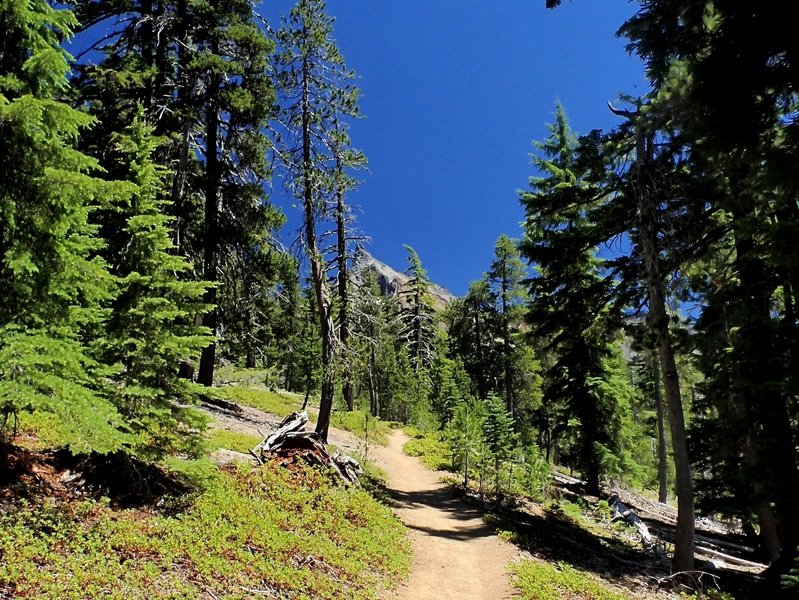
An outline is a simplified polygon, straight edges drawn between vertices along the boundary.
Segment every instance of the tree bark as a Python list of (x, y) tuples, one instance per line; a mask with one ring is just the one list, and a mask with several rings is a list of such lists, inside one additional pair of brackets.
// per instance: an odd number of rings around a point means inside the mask
[(751, 479), (763, 543), (773, 564), (777, 562), (777, 572), (788, 572), (799, 541), (799, 518), (796, 513), (796, 500), (799, 495), (799, 473), (790, 416), (784, 392), (775, 388), (773, 381), (783, 377), (769, 364), (776, 347), (771, 312), (771, 298), (776, 286), (769, 278), (769, 268), (760, 255), (749, 223), (754, 215), (751, 199), (745, 195), (736, 199), (733, 215), (736, 256), (735, 262), (740, 288), (738, 313), (734, 323), (739, 329), (731, 340), (736, 355), (734, 376), (736, 387), (733, 398), (741, 424), (745, 427), (744, 450)]
[(655, 398), (657, 421), (658, 451), (658, 473), (659, 485), (658, 498), (660, 503), (666, 503), (668, 499), (668, 462), (665, 423), (665, 414), (662, 393), (660, 371), (657, 354), (653, 351), (652, 356), (652, 371), (654, 383)]
[(644, 132), (639, 128), (637, 133), (638, 231), (646, 275), (649, 306), (649, 328), (654, 338), (662, 372), (671, 433), (676, 475), (675, 485), (678, 504), (678, 514), (673, 565), (677, 571), (693, 570), (695, 546), (695, 521), (692, 474), (686, 439), (682, 400), (674, 352), (668, 325), (669, 319), (666, 309), (666, 288), (657, 238), (658, 222), (656, 201), (652, 196), (650, 175), (648, 169), (651, 159), (652, 139), (645, 139)]
[[(204, 280), (213, 283), (217, 282), (217, 256), (219, 243), (218, 220), (219, 202), (220, 166), (217, 147), (218, 143), (219, 117), (216, 100), (219, 89), (219, 79), (214, 73), (209, 79), (208, 95), (206, 101), (206, 177), (204, 210), (205, 216), (204, 245)], [(218, 314), (216, 303), (216, 286), (212, 285), (205, 291), (204, 302), (212, 306), (211, 310), (203, 316), (202, 323), (209, 328), (214, 339), (202, 352), (199, 366), (198, 383), (209, 387), (213, 384)], [(218, 50), (214, 41), (211, 51), (215, 54)]]
[(376, 380), (377, 366), (374, 345), (371, 345), (368, 369), (368, 380), (370, 399), (370, 406), (372, 417), (380, 417), (380, 406), (379, 391)]
[(303, 199), (304, 225), (306, 248), (311, 268), (311, 278), (316, 298), (322, 346), (322, 375), (320, 405), (316, 431), (322, 441), (327, 442), (328, 433), (335, 389), (335, 375), (334, 371), (335, 351), (333, 339), (332, 301), (327, 284), (324, 261), (318, 248), (315, 213), (314, 169), (311, 141), (312, 135), (310, 96), (309, 86), (310, 67), (306, 58), (303, 63), (302, 114)]
[[(338, 182), (336, 190), (337, 253), (339, 305), (339, 337), (342, 351), (345, 357), (349, 359), (348, 352), (349, 332), (350, 326), (349, 322), (348, 269), (348, 262), (346, 250), (346, 206), (341, 182)], [(354, 396), (352, 382), (351, 369), (345, 360), (344, 365), (342, 393), (348, 411), (354, 411)], [(343, 167), (340, 155), (337, 151), (336, 159), (337, 175), (343, 178)]]

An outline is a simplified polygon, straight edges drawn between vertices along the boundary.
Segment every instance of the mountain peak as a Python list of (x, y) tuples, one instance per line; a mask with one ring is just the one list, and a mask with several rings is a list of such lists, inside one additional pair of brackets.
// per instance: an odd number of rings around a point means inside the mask
[[(355, 270), (370, 271), (375, 273), (382, 294), (389, 296), (398, 294), (410, 281), (410, 277), (406, 274), (395, 269), (372, 256), (365, 248), (359, 246), (354, 265)], [(444, 310), (449, 304), (455, 300), (456, 296), (438, 284), (431, 282), (429, 292), (432, 299), (434, 308), (439, 312)]]

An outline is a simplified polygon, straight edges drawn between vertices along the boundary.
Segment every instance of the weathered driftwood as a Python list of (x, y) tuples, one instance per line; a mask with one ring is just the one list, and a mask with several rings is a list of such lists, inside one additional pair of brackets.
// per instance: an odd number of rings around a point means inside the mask
[(265, 438), (253, 451), (257, 453), (270, 452), (280, 445), (289, 433), (303, 431), (305, 426), (309, 420), (307, 412), (302, 412), (298, 413), (294, 412), (287, 416), (279, 425), (277, 430)]
[(744, 559), (724, 553), (702, 545), (696, 544), (696, 551), (710, 558), (716, 568), (723, 565), (722, 563), (755, 569), (764, 570), (769, 566), (767, 564), (755, 562)]
[(263, 442), (251, 450), (251, 454), (262, 464), (271, 457), (299, 456), (309, 464), (327, 467), (346, 482), (360, 486), (359, 476), (364, 474), (360, 464), (353, 458), (338, 452), (330, 455), (316, 432), (303, 430), (308, 422), (308, 416), (306, 412), (291, 414), (282, 421), (276, 431), (265, 438)]
[(657, 542), (656, 538), (650, 534), (648, 528), (633, 510), (629, 509), (621, 500), (618, 494), (612, 494), (608, 500), (608, 503), (613, 511), (612, 521), (622, 520), (627, 523), (633, 525), (638, 531), (643, 546), (647, 551), (658, 555), (663, 554), (663, 550)]

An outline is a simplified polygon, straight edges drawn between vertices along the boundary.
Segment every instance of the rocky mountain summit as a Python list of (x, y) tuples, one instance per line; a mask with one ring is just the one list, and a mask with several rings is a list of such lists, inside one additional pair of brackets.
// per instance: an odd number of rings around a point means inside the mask
[[(388, 296), (395, 295), (405, 288), (410, 280), (409, 276), (376, 259), (367, 251), (361, 247), (358, 251), (355, 260), (354, 270), (364, 272), (371, 271), (375, 273), (382, 294)], [(443, 310), (457, 297), (441, 286), (431, 282), (429, 293), (434, 307), (438, 312)]]

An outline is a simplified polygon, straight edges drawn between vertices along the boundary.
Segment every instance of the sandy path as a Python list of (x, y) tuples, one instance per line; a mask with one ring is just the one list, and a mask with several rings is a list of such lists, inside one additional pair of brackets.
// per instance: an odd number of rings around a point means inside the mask
[(414, 557), (409, 580), (389, 596), (390, 600), (500, 600), (514, 597), (506, 571), (507, 565), (518, 555), (513, 546), (499, 540), (483, 521), (479, 512), (473, 507), (454, 498), (439, 480), (440, 475), (425, 468), (417, 459), (402, 454), (402, 447), (408, 438), (403, 432), (397, 431), (391, 437), (387, 447), (372, 446), (369, 456), (388, 473), (390, 492), (397, 504), (395, 511), (410, 530)]

